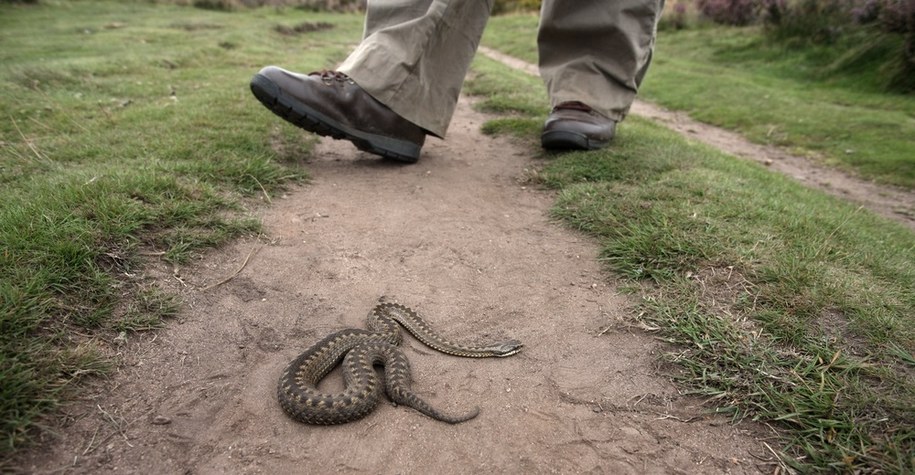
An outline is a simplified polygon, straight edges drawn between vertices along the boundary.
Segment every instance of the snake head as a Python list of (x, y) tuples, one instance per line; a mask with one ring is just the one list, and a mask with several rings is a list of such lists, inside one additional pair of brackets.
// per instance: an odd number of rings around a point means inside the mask
[(523, 344), (518, 340), (509, 340), (493, 346), (492, 345), (491, 350), (496, 357), (506, 357), (514, 355), (520, 352), (523, 348)]

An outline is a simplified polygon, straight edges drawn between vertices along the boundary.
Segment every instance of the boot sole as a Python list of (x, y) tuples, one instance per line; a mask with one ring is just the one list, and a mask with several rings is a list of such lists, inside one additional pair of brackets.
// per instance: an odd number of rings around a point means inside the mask
[(256, 74), (251, 81), (250, 86), (253, 94), (261, 103), (275, 114), (290, 123), (307, 131), (336, 139), (344, 139), (350, 141), (360, 150), (394, 160), (410, 163), (418, 162), (422, 146), (411, 142), (364, 132), (344, 125), (326, 116), (286, 94), (272, 80), (261, 74)]
[(601, 141), (590, 139), (585, 134), (563, 131), (554, 131), (544, 132), (541, 137), (541, 143), (543, 148), (551, 150), (595, 150), (604, 148), (611, 142), (607, 141)]

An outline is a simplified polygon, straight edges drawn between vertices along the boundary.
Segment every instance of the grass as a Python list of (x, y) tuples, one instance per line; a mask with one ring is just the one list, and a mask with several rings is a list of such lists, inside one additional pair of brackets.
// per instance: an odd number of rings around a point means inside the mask
[[(258, 67), (272, 63), (300, 70), (332, 66), (359, 36), (363, 18), (271, 8), (225, 12), (139, 2), (46, 2), (35, 5), (0, 3), (0, 293), (0, 409), (3, 457), (24, 443), (83, 377), (107, 372), (106, 348), (118, 333), (154, 329), (179, 308), (176, 298), (143, 277), (144, 253), (178, 264), (237, 235), (258, 233), (259, 226), (246, 210), (288, 183), (305, 179), (300, 160), (309, 152), (309, 138), (258, 107), (246, 87)], [(783, 462), (805, 471), (915, 471), (915, 334), (915, 239), (909, 231), (842, 202), (684, 139), (648, 122), (630, 118), (610, 150), (552, 156), (538, 176), (544, 184), (561, 190), (554, 215), (600, 239), (607, 268), (630, 279), (632, 289), (643, 297), (642, 323), (675, 345), (667, 357), (679, 367), (674, 377), (735, 418), (754, 417), (784, 430)], [(540, 81), (480, 59), (470, 89), (487, 97), (482, 106), (506, 115), (486, 125), (486, 132), (516, 134), (532, 148), (547, 107)], [(512, 32), (514, 55), (530, 59), (533, 17), (494, 18), (490, 33)], [(813, 86), (796, 94), (797, 81), (769, 79), (784, 96), (830, 97), (830, 87)], [(908, 113), (904, 101), (863, 94), (851, 97), (849, 107), (886, 104), (885, 110)], [(739, 71), (721, 69), (735, 82)], [(297, 27), (305, 22), (334, 27)], [(710, 61), (711, 72), (727, 65)], [(666, 70), (662, 56), (654, 72)], [(722, 41), (738, 41), (728, 32)]]
[[(673, 377), (718, 410), (737, 419), (750, 418), (768, 423), (784, 434), (781, 463), (803, 472), (881, 471), (900, 474), (915, 471), (915, 281), (915, 236), (905, 228), (750, 163), (735, 159), (633, 116), (623, 123), (612, 147), (601, 151), (546, 155), (539, 181), (560, 191), (552, 214), (572, 226), (597, 237), (602, 247), (601, 258), (610, 271), (627, 279), (630, 289), (642, 298), (641, 323), (672, 344), (665, 357), (674, 364)], [(540, 81), (479, 57), (468, 90), (483, 97), (479, 106), (505, 115), (483, 126), (488, 133), (511, 133), (529, 144), (533, 153), (540, 153), (536, 141), (548, 104)]]
[[(0, 4), (0, 282), (0, 460), (27, 441), (84, 376), (104, 374), (111, 365), (105, 351), (118, 333), (152, 330), (178, 311), (179, 300), (142, 275), (145, 260), (152, 258), (181, 264), (203, 251), (242, 234), (258, 234), (260, 225), (247, 210), (285, 185), (308, 178), (301, 165), (310, 148), (312, 137), (278, 121), (251, 97), (247, 81), (263, 64), (282, 64), (294, 69), (326, 67), (338, 61), (361, 32), (362, 20), (359, 16), (314, 14), (290, 9), (266, 9), (229, 13), (142, 2), (71, 2), (47, 0), (37, 4)], [(300, 27), (313, 22), (318, 28)]]
[[(915, 189), (915, 124), (915, 96), (887, 94), (881, 91), (880, 72), (859, 63), (853, 70), (830, 68), (829, 64), (842, 64), (840, 52), (821, 46), (805, 46), (767, 41), (761, 30), (752, 28), (707, 27), (659, 33), (654, 62), (640, 92), (642, 97), (672, 109), (687, 111), (695, 119), (737, 131), (756, 142), (777, 145), (880, 182)], [(483, 43), (512, 55), (536, 64), (536, 35), (537, 17), (529, 15), (509, 15), (492, 18)]]

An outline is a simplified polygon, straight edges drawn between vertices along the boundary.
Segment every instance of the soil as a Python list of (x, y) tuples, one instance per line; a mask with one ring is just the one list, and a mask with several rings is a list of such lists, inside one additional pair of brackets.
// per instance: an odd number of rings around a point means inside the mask
[[(528, 173), (542, 165), (509, 139), (483, 136), (478, 130), (486, 118), (462, 98), (446, 141), (430, 139), (418, 164), (404, 166), (360, 152), (347, 142), (323, 140), (308, 163), (313, 182), (270, 199), (260, 210), (266, 236), (234, 242), (184, 269), (171, 269), (161, 262), (150, 263), (150, 276), (182, 296), (185, 304), (180, 316), (161, 331), (123, 335), (102, 343), (117, 355), (117, 372), (87, 389), (84, 398), (69, 404), (59, 425), (44, 432), (45, 440), (17, 461), (20, 471), (38, 473), (582, 473), (771, 473), (777, 465), (767, 442), (774, 434), (766, 427), (713, 414), (701, 399), (682, 394), (667, 376), (672, 370), (660, 364), (659, 353), (671, 349), (635, 324), (636, 302), (600, 266), (595, 241), (550, 219), (548, 212), (555, 195), (527, 182)], [(380, 298), (408, 305), (424, 315), (432, 327), (455, 340), (484, 343), (514, 338), (524, 341), (524, 351), (510, 358), (470, 360), (443, 355), (407, 337), (404, 346), (413, 368), (414, 389), (436, 407), (454, 414), (480, 407), (480, 416), (457, 426), (435, 421), (413, 410), (384, 403), (363, 420), (332, 427), (306, 426), (287, 417), (276, 402), (276, 384), (284, 367), (301, 351), (327, 334), (346, 327), (364, 328), (365, 316)], [(651, 108), (646, 115), (683, 128), (683, 118)], [(845, 195), (867, 194), (861, 204), (878, 203), (892, 193), (869, 194), (865, 185)], [(698, 139), (707, 138), (706, 125), (688, 122), (686, 133)], [(336, 372), (321, 387), (333, 391), (343, 386)], [(832, 171), (817, 170), (807, 182), (815, 184)], [(911, 214), (884, 213), (912, 226)], [(913, 209), (909, 195), (893, 203)]]

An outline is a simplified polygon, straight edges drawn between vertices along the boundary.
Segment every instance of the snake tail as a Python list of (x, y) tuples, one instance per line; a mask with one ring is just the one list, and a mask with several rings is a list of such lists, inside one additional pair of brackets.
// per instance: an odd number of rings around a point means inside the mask
[(467, 421), (476, 417), (479, 413), (479, 407), (463, 415), (449, 415), (433, 407), (413, 391), (409, 364), (404, 356), (403, 361), (399, 361), (395, 364), (390, 364), (393, 358), (387, 358), (388, 362), (385, 366), (385, 391), (389, 398), (394, 404), (410, 407), (427, 416), (440, 421), (454, 424)]

